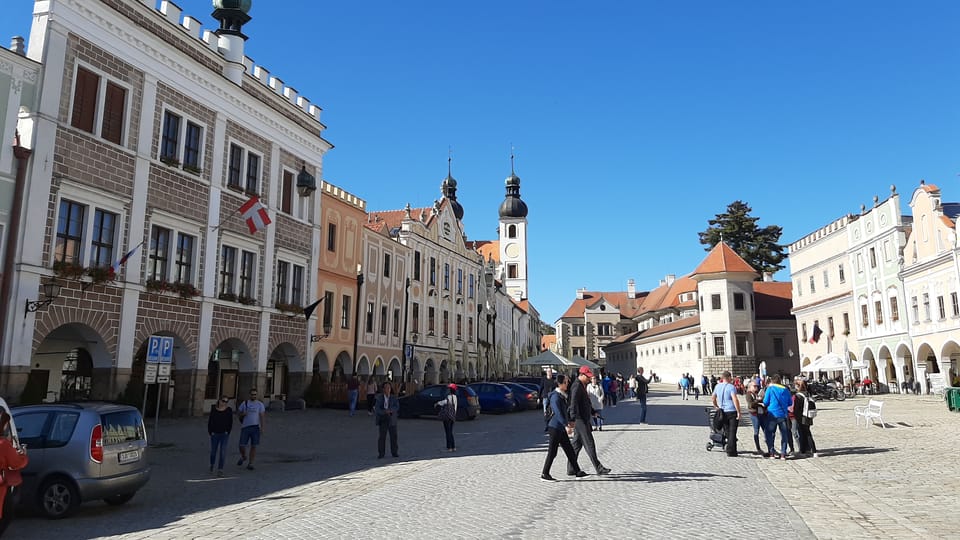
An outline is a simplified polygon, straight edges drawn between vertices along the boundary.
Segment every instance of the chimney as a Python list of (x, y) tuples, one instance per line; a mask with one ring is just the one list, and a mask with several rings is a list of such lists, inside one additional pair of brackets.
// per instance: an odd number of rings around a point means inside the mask
[(627, 293), (628, 299), (636, 299), (636, 293), (635, 280), (631, 278), (627, 282)]
[(670, 286), (674, 283), (675, 279), (675, 274), (668, 274), (665, 279), (666, 281), (666, 285)]
[(244, 46), (247, 36), (242, 33), (242, 26), (252, 18), (247, 14), (251, 6), (251, 1), (225, 0), (214, 0), (213, 4), (215, 8), (212, 17), (220, 22), (220, 27), (215, 33), (218, 38), (218, 50), (226, 61), (224, 68), (224, 76), (237, 85), (242, 85), (243, 75), (245, 71), (244, 58)]
[(11, 44), (9, 49), (16, 54), (23, 56), (25, 55), (24, 38), (21, 36), (14, 36), (11, 40)]
[(763, 272), (763, 282), (772, 282), (773, 280), (773, 274), (770, 272)]
[(666, 281), (665, 279), (661, 279), (658, 286), (660, 286), (661, 287), (666, 285)]
[(584, 299), (584, 295), (586, 291), (586, 288), (581, 288), (577, 289), (577, 294), (576, 296), (578, 300), (580, 300)]

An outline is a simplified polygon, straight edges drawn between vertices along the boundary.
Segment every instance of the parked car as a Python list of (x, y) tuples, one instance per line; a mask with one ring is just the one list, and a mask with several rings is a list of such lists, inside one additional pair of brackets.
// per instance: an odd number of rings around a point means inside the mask
[[(409, 418), (421, 416), (437, 416), (439, 409), (434, 405), (446, 396), (448, 386), (444, 384), (427, 386), (413, 394), (399, 398), (400, 407), (399, 416), (405, 418)], [(458, 401), (457, 420), (473, 420), (480, 414), (481, 408), (477, 395), (472, 389), (466, 386), (458, 385), (457, 394)]]
[(112, 505), (125, 504), (149, 479), (151, 471), (146, 459), (147, 442), (145, 428), (139, 411), (131, 406), (100, 402), (67, 402), (18, 407), (12, 410), (21, 442), (28, 446), (30, 462), (22, 472), (24, 482), (21, 503), (35, 504), (44, 515), (53, 519), (63, 518), (76, 511), (81, 503), (101, 499)]
[(537, 392), (537, 406), (542, 408), (542, 403), (546, 396), (543, 395), (538, 385), (530, 383), (517, 383), (524, 387)]
[(539, 392), (531, 388), (527, 385), (511, 382), (504, 382), (503, 384), (509, 388), (512, 392), (515, 405), (515, 410), (519, 411), (537, 409), (539, 405)]
[(477, 393), (481, 411), (485, 413), (495, 412), (504, 413), (513, 411), (516, 406), (511, 389), (503, 384), (488, 382), (481, 382), (468, 385)]
[(528, 376), (517, 376), (512, 379), (512, 382), (523, 384), (528, 384), (532, 385), (536, 387), (537, 391), (542, 393), (542, 385), (543, 379), (542, 377)]

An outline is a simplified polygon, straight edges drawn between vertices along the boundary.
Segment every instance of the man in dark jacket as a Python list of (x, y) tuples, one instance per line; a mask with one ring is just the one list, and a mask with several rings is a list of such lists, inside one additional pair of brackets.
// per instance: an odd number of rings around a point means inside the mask
[[(578, 456), (581, 449), (585, 447), (588, 455), (596, 469), (598, 475), (608, 474), (610, 469), (602, 465), (597, 457), (596, 448), (591, 426), (592, 410), (591, 402), (585, 386), (594, 375), (588, 366), (580, 366), (577, 379), (571, 386), (569, 420), (574, 422), (574, 432), (573, 447)], [(577, 471), (572, 469), (568, 464), (567, 474), (574, 477)]]
[(545, 417), (545, 424), (544, 433), (548, 433), (548, 429), (549, 421), (546, 417), (546, 411), (549, 406), (549, 401), (548, 397), (553, 390), (557, 387), (552, 368), (548, 367), (545, 370), (544, 377), (541, 382), (541, 389), (540, 394), (542, 401), (543, 409)]

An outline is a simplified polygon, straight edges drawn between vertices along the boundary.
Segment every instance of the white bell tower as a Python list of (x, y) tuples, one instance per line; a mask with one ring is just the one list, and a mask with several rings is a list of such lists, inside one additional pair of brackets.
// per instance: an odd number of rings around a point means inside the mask
[(499, 209), (499, 253), (501, 265), (501, 273), (507, 294), (515, 300), (528, 299), (527, 219), (528, 209), (524, 201), (520, 198), (520, 178), (515, 174), (513, 164), (513, 155), (511, 155), (511, 175), (505, 180), (506, 196)]

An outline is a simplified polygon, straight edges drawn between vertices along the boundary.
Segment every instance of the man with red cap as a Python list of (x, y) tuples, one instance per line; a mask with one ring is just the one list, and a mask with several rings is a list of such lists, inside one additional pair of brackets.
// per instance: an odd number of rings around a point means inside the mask
[[(573, 425), (574, 430), (573, 447), (578, 456), (581, 448), (586, 448), (587, 454), (596, 469), (597, 475), (604, 475), (609, 473), (610, 469), (602, 465), (597, 457), (596, 448), (591, 426), (592, 406), (586, 386), (594, 374), (588, 366), (580, 366), (578, 373), (578, 377), (571, 386), (570, 399), (570, 415), (569, 420)], [(569, 462), (567, 474), (571, 476), (575, 476), (577, 471), (571, 470)]]

